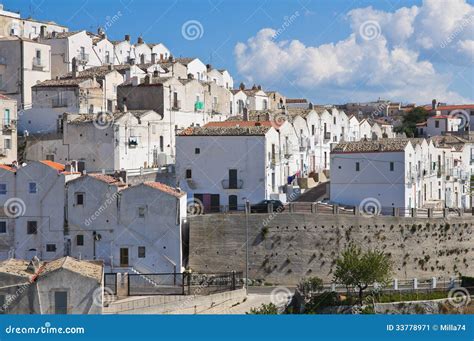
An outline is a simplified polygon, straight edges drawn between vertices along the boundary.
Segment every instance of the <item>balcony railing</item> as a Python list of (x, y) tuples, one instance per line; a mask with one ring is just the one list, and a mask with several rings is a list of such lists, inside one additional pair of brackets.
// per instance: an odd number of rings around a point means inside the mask
[(243, 181), (242, 179), (238, 179), (235, 181), (230, 181), (229, 179), (225, 179), (221, 181), (223, 189), (242, 189), (243, 185)]
[(4, 131), (5, 130), (12, 130), (16, 129), (17, 125), (17, 120), (7, 119), (3, 119), (2, 126)]
[(80, 63), (87, 63), (89, 60), (89, 54), (85, 53), (79, 53), (76, 57), (77, 61)]

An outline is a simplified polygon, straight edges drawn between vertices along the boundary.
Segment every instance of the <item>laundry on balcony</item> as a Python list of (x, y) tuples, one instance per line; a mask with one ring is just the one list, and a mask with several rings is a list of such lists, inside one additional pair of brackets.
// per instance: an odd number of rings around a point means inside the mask
[(196, 112), (198, 110), (204, 110), (204, 103), (200, 101), (196, 101), (198, 102), (195, 102), (195, 108)]

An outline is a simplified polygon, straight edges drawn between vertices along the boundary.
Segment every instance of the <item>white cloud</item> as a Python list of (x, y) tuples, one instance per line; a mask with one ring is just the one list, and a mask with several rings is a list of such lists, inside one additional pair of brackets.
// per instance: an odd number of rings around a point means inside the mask
[(235, 48), (235, 53), (238, 70), (249, 82), (260, 82), (272, 86), (283, 86), (288, 83), (294, 84), (304, 91), (311, 91), (311, 95), (317, 98), (320, 91), (332, 92), (338, 96), (345, 94), (345, 99), (362, 100), (377, 96), (416, 102), (430, 102), (433, 97), (452, 102), (464, 102), (469, 101), (450, 89), (452, 75), (436, 72), (436, 63), (451, 63), (454, 59), (456, 64), (473, 65), (474, 44), (471, 20), (474, 16), (474, 7), (461, 0), (446, 1), (428, 0), (420, 7), (401, 8), (393, 12), (378, 11), (371, 7), (351, 10), (348, 15), (352, 32), (346, 39), (334, 43), (315, 46), (307, 46), (298, 40), (280, 41), (274, 38), (275, 30), (268, 28), (263, 29), (244, 43), (238, 43)]

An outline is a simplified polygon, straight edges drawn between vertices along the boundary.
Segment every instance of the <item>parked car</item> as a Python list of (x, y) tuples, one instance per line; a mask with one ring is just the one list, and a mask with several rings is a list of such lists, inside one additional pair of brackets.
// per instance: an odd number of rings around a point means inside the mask
[(273, 212), (280, 212), (284, 209), (284, 204), (279, 200), (262, 200), (262, 201), (256, 204), (251, 205), (251, 213), (267, 213), (268, 211), (268, 205), (271, 204), (273, 205)]

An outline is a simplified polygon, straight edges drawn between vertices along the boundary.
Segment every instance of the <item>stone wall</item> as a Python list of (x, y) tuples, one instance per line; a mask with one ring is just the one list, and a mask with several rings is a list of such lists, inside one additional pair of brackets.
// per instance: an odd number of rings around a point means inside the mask
[[(287, 285), (296, 284), (302, 277), (317, 276), (328, 282), (332, 281), (335, 262), (338, 256), (347, 244), (352, 242), (364, 248), (377, 248), (390, 254), (394, 262), (394, 278), (403, 279), (441, 277), (446, 279), (459, 273), (472, 276), (474, 272), (474, 245), (473, 230), (474, 218), (470, 216), (447, 218), (430, 218), (370, 217), (342, 215), (319, 215), (306, 213), (282, 213), (273, 215), (263, 214), (249, 214), (249, 278), (267, 283)], [(212, 214), (189, 217), (189, 265), (192, 270), (198, 272), (244, 271), (246, 250), (245, 244), (246, 218), (244, 214)]]

